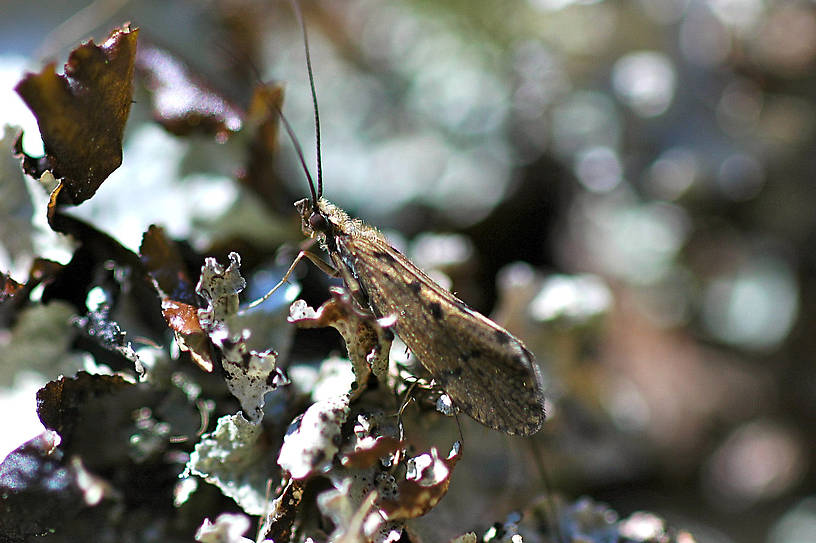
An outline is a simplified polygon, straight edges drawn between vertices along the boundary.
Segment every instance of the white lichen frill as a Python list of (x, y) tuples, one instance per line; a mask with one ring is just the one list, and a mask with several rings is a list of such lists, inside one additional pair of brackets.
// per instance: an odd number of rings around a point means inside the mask
[(276, 366), (277, 354), (270, 350), (258, 352), (247, 347), (250, 331), (241, 327), (238, 313), (239, 293), (247, 286), (240, 274), (240, 256), (235, 252), (229, 254), (230, 264), (226, 269), (213, 258), (206, 259), (195, 291), (208, 302), (208, 307), (198, 310), (200, 326), (208, 333), (211, 340), (222, 352), (222, 364), (228, 389), (239, 401), (244, 414), (252, 422), (259, 422), (263, 415), (264, 398), (266, 393), (290, 382)]
[(250, 527), (250, 520), (246, 515), (230, 513), (226, 513), (218, 516), (214, 524), (207, 517), (195, 533), (195, 540), (204, 543), (251, 543), (253, 541), (242, 536)]
[(335, 455), (338, 451), (341, 438), (341, 428), (349, 414), (349, 396), (344, 395), (313, 403), (300, 418), (292, 424), (297, 427), (285, 436), (278, 459), (278, 464), (296, 480), (304, 479), (329, 468)]
[(231, 498), (249, 515), (262, 515), (269, 509), (265, 486), (274, 471), (270, 461), (266, 460), (267, 450), (259, 441), (262, 431), (261, 425), (249, 422), (240, 414), (219, 417), (215, 431), (204, 435), (194, 449), (186, 466), (185, 476), (195, 475), (218, 487), (223, 494)]

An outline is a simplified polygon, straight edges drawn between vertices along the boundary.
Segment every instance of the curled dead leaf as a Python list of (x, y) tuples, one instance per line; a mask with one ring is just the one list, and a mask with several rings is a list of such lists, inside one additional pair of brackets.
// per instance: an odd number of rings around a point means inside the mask
[(28, 73), (14, 88), (32, 111), (37, 119), (46, 154), (44, 162), (27, 156), (23, 159), (27, 172), (38, 179), (45, 169), (53, 171), (55, 178), (61, 178), (66, 190), (63, 195), (71, 204), (76, 205), (92, 197), (104, 181), (122, 163), (122, 144), (124, 128), (132, 103), (133, 76), (138, 30), (127, 24), (113, 30), (103, 44), (97, 46), (91, 39), (71, 52), (63, 75), (56, 74), (54, 62), (49, 64), (38, 74)]
[(175, 242), (167, 236), (163, 228), (151, 225), (145, 233), (139, 251), (139, 258), (147, 273), (151, 277), (161, 299), (163, 316), (168, 326), (175, 335), (177, 344), (181, 350), (189, 352), (194, 362), (205, 371), (212, 372), (214, 367), (212, 356), (210, 339), (199, 323), (197, 297), (179, 249)]
[(446, 458), (441, 458), (436, 448), (407, 460), (408, 469), (404, 479), (397, 482), (397, 497), (384, 496), (378, 504), (389, 520), (416, 518), (425, 514), (433, 508), (447, 493), (454, 467), (461, 457), (461, 445), (456, 442)]

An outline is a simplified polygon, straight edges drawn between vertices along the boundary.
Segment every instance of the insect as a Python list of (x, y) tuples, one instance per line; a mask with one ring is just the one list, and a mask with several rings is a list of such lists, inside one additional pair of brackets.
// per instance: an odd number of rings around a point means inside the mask
[(305, 24), (295, 5), (305, 44), (307, 66), (314, 107), (317, 149), (317, 185), (310, 174), (293, 130), (281, 113), (281, 119), (293, 142), (310, 186), (311, 197), (295, 202), (305, 235), (316, 240), (331, 260), (331, 265), (314, 255), (302, 250), (280, 283), (254, 305), (269, 297), (274, 290), (284, 283), (302, 258), (306, 256), (331, 276), (340, 277), (360, 308), (379, 317), (396, 317), (395, 331), (459, 409), (482, 424), (508, 434), (531, 435), (540, 429), (545, 417), (541, 375), (535, 358), (520, 340), (496, 323), (471, 308), (433, 280), (390, 244), (378, 230), (356, 219), (322, 197), (319, 114)]

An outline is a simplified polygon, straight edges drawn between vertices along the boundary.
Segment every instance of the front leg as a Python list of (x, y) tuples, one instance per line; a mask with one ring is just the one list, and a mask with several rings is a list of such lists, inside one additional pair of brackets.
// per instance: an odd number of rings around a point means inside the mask
[(301, 250), (286, 273), (280, 281), (262, 297), (252, 302), (248, 306), (250, 309), (255, 307), (267, 300), (276, 290), (286, 283), (298, 264), (304, 257), (308, 259), (318, 267), (323, 272), (332, 277), (341, 277), (341, 273), (336, 269), (316, 255), (305, 250)]

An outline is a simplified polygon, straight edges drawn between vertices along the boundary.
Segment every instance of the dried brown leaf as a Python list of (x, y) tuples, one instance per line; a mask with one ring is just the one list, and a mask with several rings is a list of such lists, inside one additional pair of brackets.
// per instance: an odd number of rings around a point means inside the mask
[(175, 242), (167, 236), (163, 228), (152, 224), (143, 236), (139, 251), (140, 260), (148, 273), (156, 282), (163, 293), (174, 300), (180, 301), (188, 304), (194, 304), (196, 300), (195, 293), (195, 285), (189, 277), (181, 252)]
[(363, 469), (372, 467), (384, 457), (402, 450), (406, 446), (404, 442), (394, 437), (385, 435), (381, 435), (369, 441), (363, 441), (352, 451), (343, 454), (340, 458), (341, 465), (345, 468), (350, 469)]
[(62, 446), (67, 447), (75, 427), (83, 423), (80, 416), (83, 409), (89, 402), (97, 398), (109, 395), (133, 386), (122, 378), (118, 376), (94, 375), (84, 372), (80, 372), (73, 378), (64, 377), (50, 382), (37, 392), (37, 414), (44, 426), (59, 433), (63, 439)]
[(378, 503), (381, 510), (385, 512), (389, 520), (408, 519), (422, 516), (432, 509), (446, 494), (450, 483), (454, 467), (462, 455), (458, 441), (445, 459), (440, 458), (435, 447), (430, 452), (422, 454), (409, 460), (412, 468), (404, 479), (398, 481), (398, 490), (396, 500), (386, 495)]
[(137, 67), (152, 95), (153, 114), (155, 119), (170, 133), (181, 136), (197, 133), (213, 135), (220, 141), (226, 140), (230, 134), (239, 131), (243, 124), (242, 113), (225, 99), (191, 74), (190, 70), (183, 62), (166, 51), (151, 45), (141, 47), (136, 58)]
[(151, 225), (143, 237), (139, 252), (139, 257), (148, 274), (152, 278), (162, 300), (162, 314), (168, 326), (176, 335), (178, 345), (183, 350), (188, 350), (196, 364), (207, 372), (212, 372), (214, 365), (211, 352), (211, 344), (208, 334), (203, 330), (199, 321), (195, 288), (188, 275), (182, 256), (175, 242), (168, 237), (163, 228)]
[(25, 283), (19, 283), (6, 274), (0, 273), (0, 303), (3, 303), (3, 312), (0, 312), (0, 318), (13, 314), (17, 309), (29, 301), (29, 295), (34, 288), (42, 283), (49, 284), (64, 266), (56, 262), (42, 258), (35, 258), (30, 267)]
[(284, 94), (282, 86), (274, 84), (258, 84), (254, 90), (248, 110), (247, 122), (250, 141), (248, 145), (249, 153), (245, 173), (241, 177), (241, 181), (258, 194), (266, 202), (274, 203), (281, 202), (280, 194), (283, 189), (283, 185), (276, 169), (276, 153), (278, 146), (280, 116), (279, 112), (282, 107)]
[(63, 463), (62, 454), (56, 450), (59, 438), (55, 432), (47, 431), (12, 451), (0, 464), (0, 490), (3, 513), (0, 517), (0, 533), (5, 541), (27, 541), (49, 533), (54, 533), (82, 511), (86, 507), (77, 479), (77, 473)]
[(23, 160), (28, 172), (38, 178), (46, 168), (52, 171), (67, 188), (65, 195), (71, 203), (76, 205), (92, 197), (104, 180), (121, 164), (123, 132), (132, 101), (132, 83), (138, 30), (126, 24), (113, 30), (106, 41), (100, 46), (89, 40), (71, 52), (63, 75), (55, 74), (55, 63), (50, 63), (39, 73), (26, 75), (18, 84), (15, 89), (32, 111), (37, 119), (46, 152), (45, 164), (27, 156)]
[(0, 303), (16, 295), (24, 285), (14, 280), (7, 274), (0, 272)]

